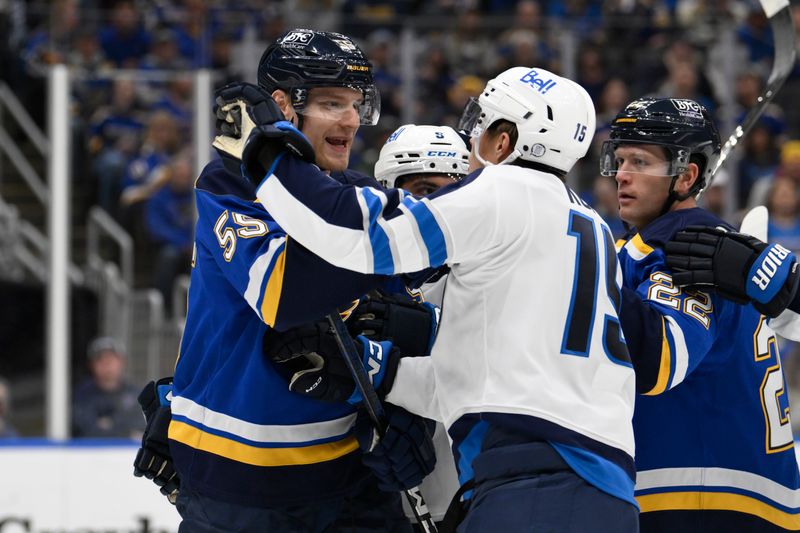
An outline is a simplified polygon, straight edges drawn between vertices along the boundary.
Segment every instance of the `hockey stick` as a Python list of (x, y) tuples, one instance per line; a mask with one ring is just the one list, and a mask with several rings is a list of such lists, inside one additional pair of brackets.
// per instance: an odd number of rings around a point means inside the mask
[[(383, 406), (374, 388), (354, 342), (350, 336), (340, 315), (336, 311), (327, 316), (340, 351), (355, 381), (356, 386), (364, 398), (363, 402), (368, 414), (379, 437), (384, 436), (387, 429), (385, 413)], [(403, 490), (418, 523), (426, 533), (436, 533), (437, 529), (427, 507), (419, 487)]]
[(770, 23), (773, 35), (775, 54), (771, 73), (768, 79), (766, 88), (758, 98), (755, 106), (751, 108), (740, 125), (738, 125), (722, 147), (720, 156), (713, 170), (711, 178), (703, 190), (709, 186), (714, 176), (743, 136), (747, 133), (757, 121), (775, 95), (782, 86), (791, 72), (795, 61), (795, 30), (788, 0), (760, 0), (761, 5)]

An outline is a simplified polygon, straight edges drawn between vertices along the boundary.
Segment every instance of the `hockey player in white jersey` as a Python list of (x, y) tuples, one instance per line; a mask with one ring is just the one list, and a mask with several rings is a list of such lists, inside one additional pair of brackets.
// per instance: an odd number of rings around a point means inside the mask
[[(467, 510), (459, 531), (595, 531), (600, 523), (605, 531), (636, 531), (638, 510), (633, 494), (634, 479), (632, 418), (635, 377), (618, 319), (620, 274), (610, 231), (602, 218), (565, 185), (564, 176), (586, 152), (595, 129), (595, 111), (587, 92), (575, 83), (539, 68), (516, 67), (501, 73), (465, 111), (462, 125), (472, 132), (471, 175), (419, 201), (402, 191), (344, 186), (334, 183), (309, 162), (311, 151), (302, 136), (276, 112), (273, 123), (256, 124), (248, 138), (242, 140), (244, 174), (257, 185), (257, 197), (293, 237), (332, 264), (361, 272), (392, 274), (450, 265), (438, 336), (431, 357), (394, 358), (377, 351), (368, 357), (375, 387), (389, 401), (424, 416), (440, 420), (448, 428)], [(247, 116), (247, 102), (237, 101)]]
[[(440, 126), (406, 124), (399, 127), (390, 135), (382, 148), (374, 169), (375, 177), (381, 184), (389, 188), (401, 188), (415, 195), (427, 195), (468, 175), (469, 161), (469, 151), (458, 133), (450, 127)], [(459, 487), (448, 436), (442, 423), (437, 423), (433, 438), (437, 460), (435, 470), (425, 478), (421, 486), (431, 517), (437, 522), (443, 519), (452, 498)], [(432, 282), (423, 284), (420, 288), (425, 301), (441, 307), (444, 287), (447, 279), (445, 275)], [(411, 510), (404, 501), (405, 513), (410, 518), (414, 518)]]

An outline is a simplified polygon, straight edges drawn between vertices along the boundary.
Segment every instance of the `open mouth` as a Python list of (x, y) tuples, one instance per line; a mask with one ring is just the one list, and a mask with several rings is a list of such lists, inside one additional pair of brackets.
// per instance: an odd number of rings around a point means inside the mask
[(326, 137), (325, 139), (326, 143), (332, 147), (335, 151), (340, 152), (345, 152), (349, 149), (350, 143), (350, 139), (342, 137)]

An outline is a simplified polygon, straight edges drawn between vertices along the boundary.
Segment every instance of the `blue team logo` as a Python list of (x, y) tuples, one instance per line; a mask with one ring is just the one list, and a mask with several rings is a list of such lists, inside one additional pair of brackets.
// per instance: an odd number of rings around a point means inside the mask
[(400, 127), (388, 137), (387, 142), (386, 140), (387, 143), (395, 141), (402, 133), (404, 131), (405, 127)]
[(545, 79), (536, 69), (532, 69), (519, 80), (528, 84), (542, 94), (546, 94), (549, 90), (557, 85), (557, 82), (552, 79)]

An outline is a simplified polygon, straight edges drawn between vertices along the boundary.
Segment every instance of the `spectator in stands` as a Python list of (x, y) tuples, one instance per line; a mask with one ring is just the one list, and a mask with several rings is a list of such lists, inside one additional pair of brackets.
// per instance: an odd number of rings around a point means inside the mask
[(126, 360), (124, 351), (119, 342), (109, 337), (98, 337), (91, 342), (87, 351), (90, 375), (74, 389), (73, 400), (72, 431), (74, 437), (103, 437), (140, 438), (144, 428), (144, 421), (137, 400), (138, 390), (126, 381), (124, 376)]
[(738, 206), (745, 206), (752, 187), (760, 178), (774, 174), (780, 161), (780, 152), (775, 132), (770, 122), (759, 120), (743, 139), (742, 156), (738, 164)]
[(114, 7), (111, 13), (111, 20), (109, 25), (101, 29), (99, 33), (99, 40), (106, 56), (110, 60), (117, 66), (123, 68), (136, 68), (148, 52), (151, 38), (140, 22), (139, 17), (133, 1), (127, 0), (120, 0)]
[(124, 175), (129, 164), (138, 151), (144, 126), (141, 116), (142, 112), (137, 102), (135, 84), (129, 80), (116, 80), (113, 85), (110, 105), (99, 108), (92, 117), (89, 132), (89, 152), (92, 159), (91, 171), (98, 183), (98, 193), (97, 200), (100, 206), (114, 216), (118, 216), (118, 204)]
[(177, 123), (171, 114), (165, 111), (158, 111), (151, 116), (147, 124), (147, 132), (145, 140), (137, 158), (130, 163), (123, 181), (121, 201), (123, 208), (127, 208), (149, 198), (164, 182), (163, 170), (169, 158), (176, 150), (179, 144), (179, 139)]
[(141, 64), (141, 68), (149, 70), (180, 70), (188, 68), (189, 62), (180, 54), (175, 33), (172, 29), (166, 28), (162, 28), (153, 33), (153, 37), (149, 52), (143, 59)]
[(15, 438), (19, 437), (18, 432), (8, 419), (10, 411), (10, 389), (6, 380), (0, 377), (0, 439), (7, 438)]
[(186, 151), (175, 157), (166, 168), (166, 183), (147, 202), (145, 209), (146, 230), (151, 240), (158, 248), (154, 272), (154, 286), (162, 293), (167, 313), (171, 313), (173, 279), (181, 273), (188, 273), (190, 266), (193, 241), (193, 230), (195, 218), (193, 186), (194, 177), (190, 152)]
[(617, 184), (613, 178), (602, 176), (597, 176), (594, 181), (592, 192), (592, 206), (598, 212), (608, 225), (615, 239), (621, 238), (626, 232), (625, 227), (619, 215), (619, 205), (617, 195)]
[(739, 216), (735, 209), (734, 205), (732, 209), (728, 209), (728, 193), (730, 181), (730, 172), (724, 168), (720, 168), (715, 174), (713, 179), (704, 191), (700, 199), (700, 206), (733, 225), (739, 227), (740, 220), (735, 220)]
[(796, 253), (800, 253), (800, 196), (796, 182), (785, 177), (777, 177), (773, 182), (768, 196), (767, 207), (769, 211), (768, 239), (770, 243), (778, 243)]
[(748, 197), (747, 207), (751, 208), (758, 205), (766, 205), (769, 196), (769, 192), (775, 179), (782, 177), (788, 178), (794, 182), (796, 186), (800, 186), (800, 140), (791, 140), (782, 145), (780, 159), (780, 164), (774, 174), (770, 174), (762, 177), (755, 182)]

